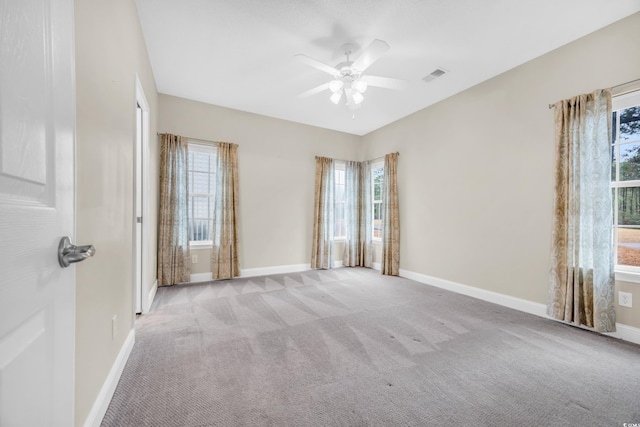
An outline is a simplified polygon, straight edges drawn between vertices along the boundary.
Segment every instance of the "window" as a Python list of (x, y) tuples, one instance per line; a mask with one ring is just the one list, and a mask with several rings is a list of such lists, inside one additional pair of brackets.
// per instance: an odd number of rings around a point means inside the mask
[(640, 273), (640, 91), (630, 93), (613, 98), (612, 135), (612, 188), (614, 221), (613, 228), (615, 247), (616, 270), (636, 272)]
[(189, 240), (193, 243), (211, 243), (212, 239), (212, 229), (211, 229), (215, 196), (215, 188), (216, 152), (215, 147), (211, 146), (189, 143), (188, 148), (189, 195), (188, 206)]
[(373, 164), (372, 165), (372, 174), (371, 172), (372, 180), (371, 184), (372, 186), (372, 196), (373, 240), (381, 240), (382, 236), (382, 204), (383, 192), (384, 170), (384, 162), (378, 162)]
[[(339, 240), (346, 240), (349, 223), (347, 217), (346, 206), (348, 197), (353, 197), (353, 194), (347, 195), (346, 189), (346, 162), (337, 160), (334, 163), (334, 239)], [(380, 241), (382, 237), (382, 206), (383, 194), (384, 162), (380, 161), (375, 163), (371, 164), (371, 182), (366, 185), (371, 185), (372, 197), (372, 202), (369, 209), (372, 209), (373, 228), (372, 239)]]
[(345, 209), (346, 200), (345, 191), (345, 162), (336, 161), (335, 164), (334, 193), (334, 239), (346, 239), (346, 231), (347, 226), (346, 222)]

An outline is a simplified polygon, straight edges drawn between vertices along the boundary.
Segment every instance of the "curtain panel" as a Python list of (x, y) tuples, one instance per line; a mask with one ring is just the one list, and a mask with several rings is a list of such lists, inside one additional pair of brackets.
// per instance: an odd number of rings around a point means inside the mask
[(359, 265), (359, 233), (360, 229), (359, 224), (359, 211), (360, 213), (359, 199), (360, 187), (362, 183), (360, 178), (361, 163), (354, 161), (345, 161), (345, 205), (346, 235), (343, 262), (343, 266), (355, 266)]
[(212, 257), (211, 262), (213, 279), (227, 279), (240, 275), (238, 256), (238, 208), (239, 204), (238, 187), (238, 163), (237, 144), (217, 142), (216, 161), (216, 183), (212, 230), (213, 230), (212, 243)]
[(158, 236), (158, 252), (157, 279), (160, 286), (167, 286), (190, 281), (190, 253), (188, 231), (188, 214), (187, 210), (189, 193), (188, 178), (188, 147), (186, 138), (170, 134), (163, 134), (161, 140), (160, 167), (160, 188)]
[(372, 202), (372, 187), (371, 183), (372, 179), (371, 169), (372, 163), (371, 161), (360, 162), (360, 180), (361, 184), (358, 196), (358, 222), (357, 226), (358, 230), (358, 256), (356, 266), (361, 266), (369, 268), (373, 268), (373, 225)]
[(334, 266), (333, 254), (334, 232), (334, 197), (335, 167), (334, 160), (330, 158), (320, 157), (316, 157), (316, 169), (314, 199), (314, 218), (311, 263), (311, 268), (318, 269), (328, 269)]
[(361, 266), (371, 268), (373, 259), (372, 244), (372, 214), (371, 201), (372, 197), (371, 176), (371, 162), (347, 161), (345, 167), (345, 196), (347, 201), (345, 212), (347, 223), (347, 234), (345, 244), (345, 250), (343, 258), (343, 265), (350, 267)]
[(397, 186), (397, 165), (398, 153), (390, 153), (385, 156), (384, 170), (382, 219), (383, 225), (382, 248), (381, 273), (387, 275), (399, 275), (399, 261), (400, 243), (399, 220), (399, 210)]
[(600, 332), (611, 332), (615, 330), (613, 250), (612, 239), (612, 200), (610, 183), (611, 165), (611, 90), (598, 90), (591, 94), (582, 95), (555, 103), (556, 171), (552, 257), (547, 312), (551, 317), (570, 323), (591, 327)]

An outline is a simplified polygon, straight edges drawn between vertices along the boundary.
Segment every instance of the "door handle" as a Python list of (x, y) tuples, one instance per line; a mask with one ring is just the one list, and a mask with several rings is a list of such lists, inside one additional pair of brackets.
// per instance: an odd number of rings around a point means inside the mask
[(95, 255), (96, 251), (94, 246), (92, 245), (77, 246), (73, 244), (68, 236), (64, 236), (60, 241), (58, 249), (58, 256), (59, 264), (64, 268), (69, 267), (71, 263), (77, 263)]

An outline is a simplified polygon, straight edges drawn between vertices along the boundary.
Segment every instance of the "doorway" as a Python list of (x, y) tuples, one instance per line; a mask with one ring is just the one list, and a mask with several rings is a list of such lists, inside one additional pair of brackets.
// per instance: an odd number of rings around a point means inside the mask
[(135, 142), (134, 179), (134, 246), (133, 250), (134, 258), (134, 276), (133, 280), (134, 286), (134, 309), (136, 314), (148, 312), (149, 308), (149, 293), (148, 274), (146, 270), (148, 266), (148, 246), (146, 242), (148, 237), (147, 216), (148, 209), (146, 199), (148, 188), (148, 171), (149, 123), (149, 107), (139, 79), (136, 75)]

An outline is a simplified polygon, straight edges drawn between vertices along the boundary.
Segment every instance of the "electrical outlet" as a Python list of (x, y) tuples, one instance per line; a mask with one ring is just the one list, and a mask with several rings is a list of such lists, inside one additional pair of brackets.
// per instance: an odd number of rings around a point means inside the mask
[(632, 295), (631, 293), (619, 291), (618, 299), (618, 303), (620, 306), (632, 308)]
[(114, 315), (112, 318), (112, 340), (115, 340), (117, 328), (117, 315)]
[(192, 264), (198, 263), (198, 255), (191, 255), (191, 260)]

